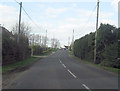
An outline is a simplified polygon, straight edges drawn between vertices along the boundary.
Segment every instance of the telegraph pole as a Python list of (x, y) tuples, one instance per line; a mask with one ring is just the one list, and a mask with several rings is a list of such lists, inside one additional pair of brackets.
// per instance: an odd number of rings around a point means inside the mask
[(46, 33), (45, 44), (45, 48), (47, 45), (47, 31), (46, 29)]
[(69, 50), (70, 41), (70, 37), (68, 37), (68, 48)]
[(21, 22), (21, 18), (22, 6), (22, 2), (18, 3), (20, 4), (20, 8), (19, 19), (19, 23), (18, 36), (18, 42), (19, 44), (20, 36), (20, 32)]
[(72, 39), (72, 44), (74, 41), (74, 28), (73, 30), (73, 34)]
[(55, 36), (53, 34), (52, 45), (51, 47), (54, 48), (55, 46), (54, 47), (55, 43)]
[(42, 45), (41, 41), (41, 37), (43, 37), (39, 35), (39, 40), (40, 38), (39, 43), (40, 41), (40, 47)]
[(73, 32), (72, 41), (72, 48), (73, 50), (74, 40), (74, 30), (73, 28)]
[(99, 13), (99, 0), (98, 0), (97, 5), (97, 15), (96, 26), (95, 39), (95, 44), (94, 48), (95, 46), (94, 51), (94, 64), (96, 61), (96, 51), (97, 39), (96, 41), (97, 35), (98, 25)]

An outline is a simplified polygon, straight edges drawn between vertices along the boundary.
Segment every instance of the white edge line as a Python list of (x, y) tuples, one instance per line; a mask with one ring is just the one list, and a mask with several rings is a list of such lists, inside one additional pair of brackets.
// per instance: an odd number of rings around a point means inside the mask
[(75, 78), (78, 78), (71, 72), (68, 68), (68, 72)]
[(81, 84), (87, 89), (90, 90), (90, 88), (88, 88), (85, 84)]

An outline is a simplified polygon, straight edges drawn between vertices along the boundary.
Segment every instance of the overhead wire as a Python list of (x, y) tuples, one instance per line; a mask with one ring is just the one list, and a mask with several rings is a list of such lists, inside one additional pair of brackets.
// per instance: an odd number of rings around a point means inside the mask
[(20, 4), (17, 0), (13, 0), (17, 3)]
[(38, 24), (37, 25), (34, 21), (26, 11), (23, 7), (22, 5), (23, 12), (24, 11), (28, 17), (37, 27), (41, 29), (41, 28)]
[(95, 5), (95, 6), (92, 11), (92, 12), (88, 18), (88, 19), (85, 23), (85, 25), (80, 29), (83, 30), (84, 29), (85, 31), (86, 25), (87, 24), (88, 24), (93, 14), (97, 7), (97, 5)]
[[(88, 24), (93, 14), (96, 9), (97, 5), (95, 5), (95, 6), (92, 11), (92, 12), (88, 18), (88, 19), (85, 23), (85, 25), (80, 29), (83, 30), (84, 29), (85, 31), (86, 25), (87, 24)], [(22, 7), (22, 8), (25, 13), (32, 22), (33, 24), (37, 26), (37, 28), (41, 29), (41, 28), (38, 24), (37, 25), (27, 12), (23, 6)], [(13, 0), (17, 3), (20, 4), (17, 0)]]
[[(34, 21), (27, 12), (23, 6), (22, 7), (23, 10), (27, 16), (31, 21), (34, 25), (36, 25), (37, 28), (40, 29), (42, 28), (35, 22)], [(17, 0), (13, 0), (17, 3), (20, 4)]]

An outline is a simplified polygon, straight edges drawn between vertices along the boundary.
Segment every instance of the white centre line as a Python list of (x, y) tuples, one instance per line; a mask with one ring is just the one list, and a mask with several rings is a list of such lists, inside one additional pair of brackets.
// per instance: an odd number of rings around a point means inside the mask
[(60, 63), (62, 64), (61, 60)]
[(75, 78), (78, 78), (68, 69), (67, 71)]
[(86, 89), (90, 90), (91, 89), (84, 84), (82, 84)]
[(61, 60), (59, 58), (60, 63), (62, 64)]
[(66, 67), (59, 58), (60, 63), (62, 64), (65, 69)]
[[(68, 69), (67, 70), (74, 78), (78, 78)], [(88, 87), (84, 84), (81, 85), (83, 86), (89, 91), (91, 91), (89, 87)], [(66, 67), (59, 58), (60, 63), (62, 64), (65, 69)]]
[(62, 64), (65, 69), (67, 67), (63, 64)]

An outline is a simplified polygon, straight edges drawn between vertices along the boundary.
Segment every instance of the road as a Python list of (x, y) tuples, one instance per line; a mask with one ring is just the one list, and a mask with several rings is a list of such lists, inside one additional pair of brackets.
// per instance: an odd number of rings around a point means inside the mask
[(89, 89), (117, 89), (118, 87), (118, 77), (117, 75), (99, 68), (94, 67), (90, 65), (86, 64), (74, 59), (69, 55), (67, 50), (59, 50), (54, 54), (47, 57), (38, 61), (29, 68), (31, 69), (29, 69), (22, 74), (20, 75), (9, 84), (8, 88), (11, 89)]

